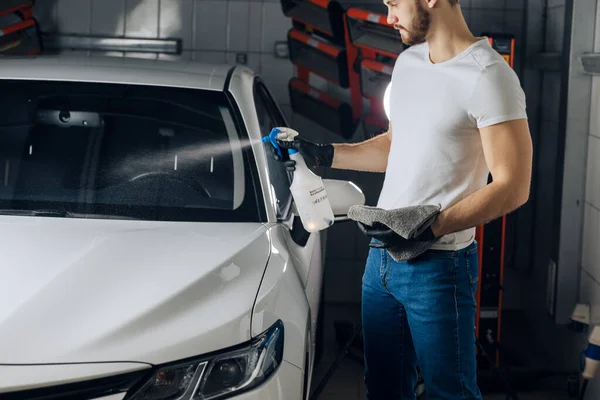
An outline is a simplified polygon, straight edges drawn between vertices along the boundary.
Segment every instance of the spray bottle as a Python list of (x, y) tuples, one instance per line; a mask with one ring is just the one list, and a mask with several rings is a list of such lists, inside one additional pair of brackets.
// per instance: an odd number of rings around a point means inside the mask
[[(296, 161), (295, 170), (292, 184), (290, 188), (299, 216), (304, 227), (309, 232), (316, 232), (327, 228), (333, 225), (334, 221), (334, 216), (331, 205), (321, 178), (312, 172), (307, 166), (301, 154), (296, 149), (288, 149), (288, 153), (291, 160)], [(299, 133), (289, 128), (273, 128), (269, 135), (263, 138), (264, 143), (271, 142), (280, 157), (281, 155), (281, 149), (276, 140), (285, 141), (292, 141)]]

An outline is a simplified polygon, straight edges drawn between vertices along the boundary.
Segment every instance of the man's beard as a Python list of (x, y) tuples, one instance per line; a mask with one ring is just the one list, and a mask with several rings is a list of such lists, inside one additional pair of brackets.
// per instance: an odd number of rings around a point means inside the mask
[(411, 24), (411, 30), (407, 32), (406, 37), (401, 40), (408, 46), (412, 46), (420, 44), (425, 42), (426, 38), (431, 22), (429, 13), (425, 10), (419, 0), (414, 0), (417, 4), (417, 10)]

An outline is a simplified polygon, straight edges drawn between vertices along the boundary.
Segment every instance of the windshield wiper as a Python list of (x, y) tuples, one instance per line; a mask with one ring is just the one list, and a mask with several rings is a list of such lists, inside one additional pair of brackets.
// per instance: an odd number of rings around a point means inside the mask
[(98, 214), (76, 213), (64, 210), (52, 209), (26, 210), (28, 209), (0, 209), (0, 215), (23, 216), (55, 217), (75, 218), (94, 219), (112, 219), (133, 220), (136, 218), (122, 215)]
[(38, 210), (16, 209), (0, 209), (0, 215), (30, 216), (55, 217), (74, 217), (74, 214), (68, 211), (64, 210), (57, 210), (53, 209), (43, 210)]

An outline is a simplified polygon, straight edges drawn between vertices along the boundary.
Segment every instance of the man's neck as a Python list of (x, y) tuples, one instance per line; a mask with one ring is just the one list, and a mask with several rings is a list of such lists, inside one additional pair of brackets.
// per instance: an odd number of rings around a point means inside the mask
[(462, 15), (459, 10), (445, 10), (433, 18), (429, 34), (427, 38), (431, 62), (435, 63), (439, 63), (450, 60), (460, 54), (479, 39), (471, 33)]

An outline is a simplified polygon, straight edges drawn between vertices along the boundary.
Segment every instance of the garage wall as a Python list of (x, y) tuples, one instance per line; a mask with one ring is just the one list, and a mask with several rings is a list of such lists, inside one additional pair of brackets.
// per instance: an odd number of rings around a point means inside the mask
[[(600, 76), (593, 76), (589, 133), (587, 140), (587, 166), (583, 229), (581, 289), (581, 300), (589, 302), (594, 310), (594, 318), (600, 325), (600, 246), (597, 246), (600, 242)], [(600, 53), (600, 9), (599, 7), (596, 25), (596, 34), (594, 52)]]
[[(289, 24), (282, 14), (279, 1), (243, 0), (42, 0), (36, 2), (35, 12), (43, 31), (56, 32), (156, 38), (182, 38), (184, 51), (181, 58), (221, 63), (235, 63), (237, 54), (247, 54), (247, 65), (262, 73), (278, 99), (285, 104), (290, 103), (283, 83), (293, 72), (290, 61), (276, 59), (273, 55), (273, 47), (276, 40), (285, 40)], [(124, 55), (131, 57), (157, 58), (153, 55), (129, 53)], [(164, 55), (158, 58), (180, 58)]]
[[(531, 269), (523, 273), (523, 303), (530, 329), (529, 343), (535, 343), (546, 361), (548, 367), (577, 370), (579, 364), (578, 353), (586, 346), (587, 334), (574, 334), (565, 325), (576, 302), (590, 303), (596, 318), (600, 318), (600, 292), (599, 275), (600, 255), (597, 250), (600, 236), (598, 187), (600, 188), (598, 156), (600, 137), (600, 124), (596, 117), (600, 104), (600, 81), (595, 80), (591, 92), (592, 78), (583, 73), (578, 56), (585, 52), (600, 51), (600, 29), (596, 13), (600, 11), (595, 0), (529, 0), (528, 31), (538, 30), (537, 23), (542, 26), (543, 34), (539, 42), (529, 36), (527, 57), (530, 61), (526, 67), (526, 88), (529, 105), (536, 104), (530, 124), (534, 140), (534, 173), (532, 206), (534, 227), (532, 238)], [(600, 397), (600, 385), (597, 379), (590, 384), (586, 399), (594, 399)], [(560, 63), (549, 62), (555, 54), (561, 56)], [(536, 57), (540, 52), (548, 56), (546, 60)], [(557, 263), (555, 271), (549, 266), (553, 263)], [(594, 30), (596, 34), (594, 47)]]
[(549, 286), (554, 288), (554, 283), (549, 284), (549, 265), (552, 260), (556, 261), (558, 235), (560, 222), (559, 216), (562, 173), (560, 160), (564, 147), (561, 138), (565, 137), (565, 128), (562, 123), (564, 117), (561, 113), (561, 102), (566, 93), (563, 86), (568, 76), (557, 63), (547, 62), (551, 57), (540, 57), (540, 54), (560, 56), (569, 37), (566, 27), (567, 9), (565, 0), (527, 0), (527, 28), (524, 73), (524, 85), (527, 96), (529, 122), (534, 146), (534, 161), (531, 194), (528, 204), (517, 212), (517, 243), (513, 275), (520, 288), (520, 306), (525, 315), (523, 328), (527, 333), (527, 340), (531, 345), (531, 354), (543, 354), (543, 362), (548, 368), (565, 369), (576, 369), (582, 339), (569, 331), (566, 326), (556, 324), (552, 314), (554, 310), (549, 299)]
[[(587, 157), (584, 210), (582, 240), (581, 275), (579, 302), (590, 304), (592, 313), (592, 322), (600, 325), (600, 195), (600, 76), (592, 76), (592, 89), (590, 105), (590, 114), (589, 133), (587, 137)], [(595, 34), (594, 53), (600, 53), (600, 8), (598, 6), (595, 27)], [(595, 379), (588, 389), (587, 399), (595, 399), (600, 398), (600, 379)]]
[[(560, 124), (561, 88), (563, 80), (562, 70), (543, 69), (534, 71), (538, 74), (536, 82), (540, 96), (538, 113), (535, 117), (534, 125), (536, 129), (533, 139), (535, 157), (532, 190), (534, 194), (531, 200), (534, 211), (533, 224), (536, 228), (533, 234), (531, 267), (527, 273), (530, 278), (526, 307), (531, 311), (540, 312), (546, 315), (548, 310), (547, 297), (549, 263), (551, 259), (557, 260), (552, 244), (557, 232), (558, 219), (554, 218), (554, 211), (560, 199), (555, 193), (557, 182), (557, 160), (559, 149), (561, 129)], [(543, 21), (544, 33), (538, 49), (532, 50), (548, 54), (563, 53), (565, 29), (565, 0), (546, 0), (538, 3), (541, 7), (537, 18)], [(530, 18), (536, 18), (536, 9), (530, 8)]]
[[(178, 37), (183, 39), (184, 52), (181, 58), (214, 62), (235, 63), (239, 54), (247, 54), (247, 64), (261, 74), (281, 104), (291, 126), (310, 138), (320, 141), (344, 141), (303, 117), (294, 114), (291, 110), (287, 85), (296, 72), (289, 61), (275, 58), (272, 51), (276, 41), (285, 41), (291, 22), (282, 13), (279, 0), (37, 0), (35, 12), (43, 31), (50, 32), (137, 36), (157, 38)], [(327, 234), (326, 302), (359, 304), (361, 279), (368, 250), (368, 242), (351, 222), (333, 226)], [(525, 64), (520, 49), (525, 38), (523, 10), (526, 2), (522, 0), (460, 0), (468, 23), (474, 34), (479, 35), (485, 31), (514, 33), (517, 39), (516, 70), (523, 79)], [(375, 205), (383, 180), (383, 175), (319, 169), (318, 173), (327, 178), (352, 180), (364, 190), (369, 205)], [(521, 294), (517, 273), (509, 269), (505, 276), (505, 308), (520, 308)], [(345, 5), (377, 4), (385, 14), (385, 7), (380, 0), (343, 0)], [(315, 86), (327, 88), (342, 96), (347, 94), (313, 77)], [(365, 137), (360, 127), (350, 141), (360, 141)], [(130, 57), (157, 57), (152, 55), (116, 53)], [(171, 55), (158, 57), (172, 59)]]

